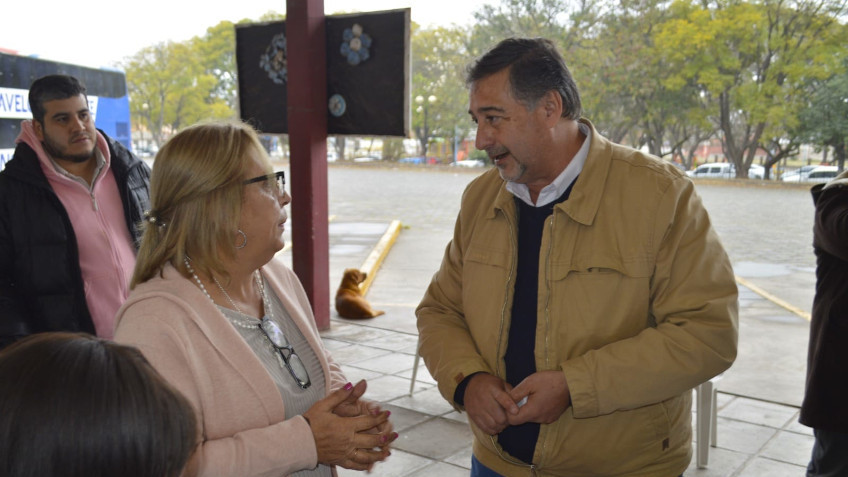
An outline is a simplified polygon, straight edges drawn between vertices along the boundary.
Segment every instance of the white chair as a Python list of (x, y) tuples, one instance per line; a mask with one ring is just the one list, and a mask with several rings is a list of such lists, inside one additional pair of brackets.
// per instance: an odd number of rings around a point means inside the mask
[(709, 460), (709, 447), (717, 447), (717, 389), (716, 384), (722, 378), (721, 374), (699, 385), (695, 388), (696, 392), (696, 408), (697, 430), (696, 457), (696, 464), (699, 469), (703, 469), (707, 467)]
[(419, 350), (420, 346), (420, 336), (416, 346), (416, 352), (414, 360), (414, 366), (412, 371), (411, 382), (409, 392), (409, 396), (412, 396), (416, 380), (417, 374), (420, 358)]

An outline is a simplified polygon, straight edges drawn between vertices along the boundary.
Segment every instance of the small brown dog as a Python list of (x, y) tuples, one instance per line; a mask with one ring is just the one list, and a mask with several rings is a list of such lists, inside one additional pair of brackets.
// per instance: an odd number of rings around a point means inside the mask
[(340, 317), (351, 319), (360, 319), (376, 317), (384, 314), (384, 311), (376, 311), (372, 309), (370, 305), (362, 295), (359, 285), (365, 281), (367, 274), (357, 269), (345, 269), (342, 280), (335, 297), (335, 308)]

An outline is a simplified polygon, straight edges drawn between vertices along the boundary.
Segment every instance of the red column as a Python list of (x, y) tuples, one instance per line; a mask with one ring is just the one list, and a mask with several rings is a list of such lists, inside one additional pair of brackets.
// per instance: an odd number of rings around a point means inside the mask
[(328, 195), (326, 149), (327, 127), (326, 37), (323, 0), (286, 0), (287, 57), (288, 61), (288, 125), (291, 154), (292, 236), (293, 269), (301, 281), (311, 302), (318, 329), (329, 329), (330, 296), (329, 281)]

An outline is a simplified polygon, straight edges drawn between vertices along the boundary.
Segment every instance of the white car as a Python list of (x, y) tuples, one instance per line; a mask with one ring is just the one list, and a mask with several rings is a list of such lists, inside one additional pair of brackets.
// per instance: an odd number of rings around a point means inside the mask
[(797, 170), (788, 172), (781, 177), (781, 181), (786, 182), (800, 182), (809, 183), (826, 182), (836, 177), (838, 173), (838, 167), (834, 166), (803, 166)]
[[(703, 178), (736, 178), (735, 165), (730, 163), (707, 163), (699, 166), (695, 169), (687, 172), (688, 177)], [(749, 168), (748, 173), (748, 177), (752, 179), (763, 179), (765, 174), (765, 170), (763, 166), (756, 164), (752, 164)]]
[(379, 157), (373, 156), (362, 156), (360, 157), (356, 157), (352, 160), (356, 163), (371, 162), (379, 161), (380, 159)]
[(459, 160), (452, 164), (453, 165), (461, 167), (482, 167), (486, 164), (484, 161), (477, 159), (468, 159), (466, 160)]

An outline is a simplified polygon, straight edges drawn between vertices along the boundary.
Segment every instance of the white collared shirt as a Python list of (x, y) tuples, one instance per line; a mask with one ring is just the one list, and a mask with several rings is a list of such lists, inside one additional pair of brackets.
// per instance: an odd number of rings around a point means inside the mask
[(525, 203), (534, 207), (540, 207), (548, 204), (558, 199), (578, 176), (582, 171), (589, 151), (589, 147), (591, 140), (591, 128), (586, 124), (578, 122), (579, 129), (586, 137), (580, 149), (565, 169), (555, 178), (553, 182), (544, 187), (539, 194), (535, 205), (530, 196), (529, 188), (525, 184), (508, 181), (506, 185), (506, 189)]

